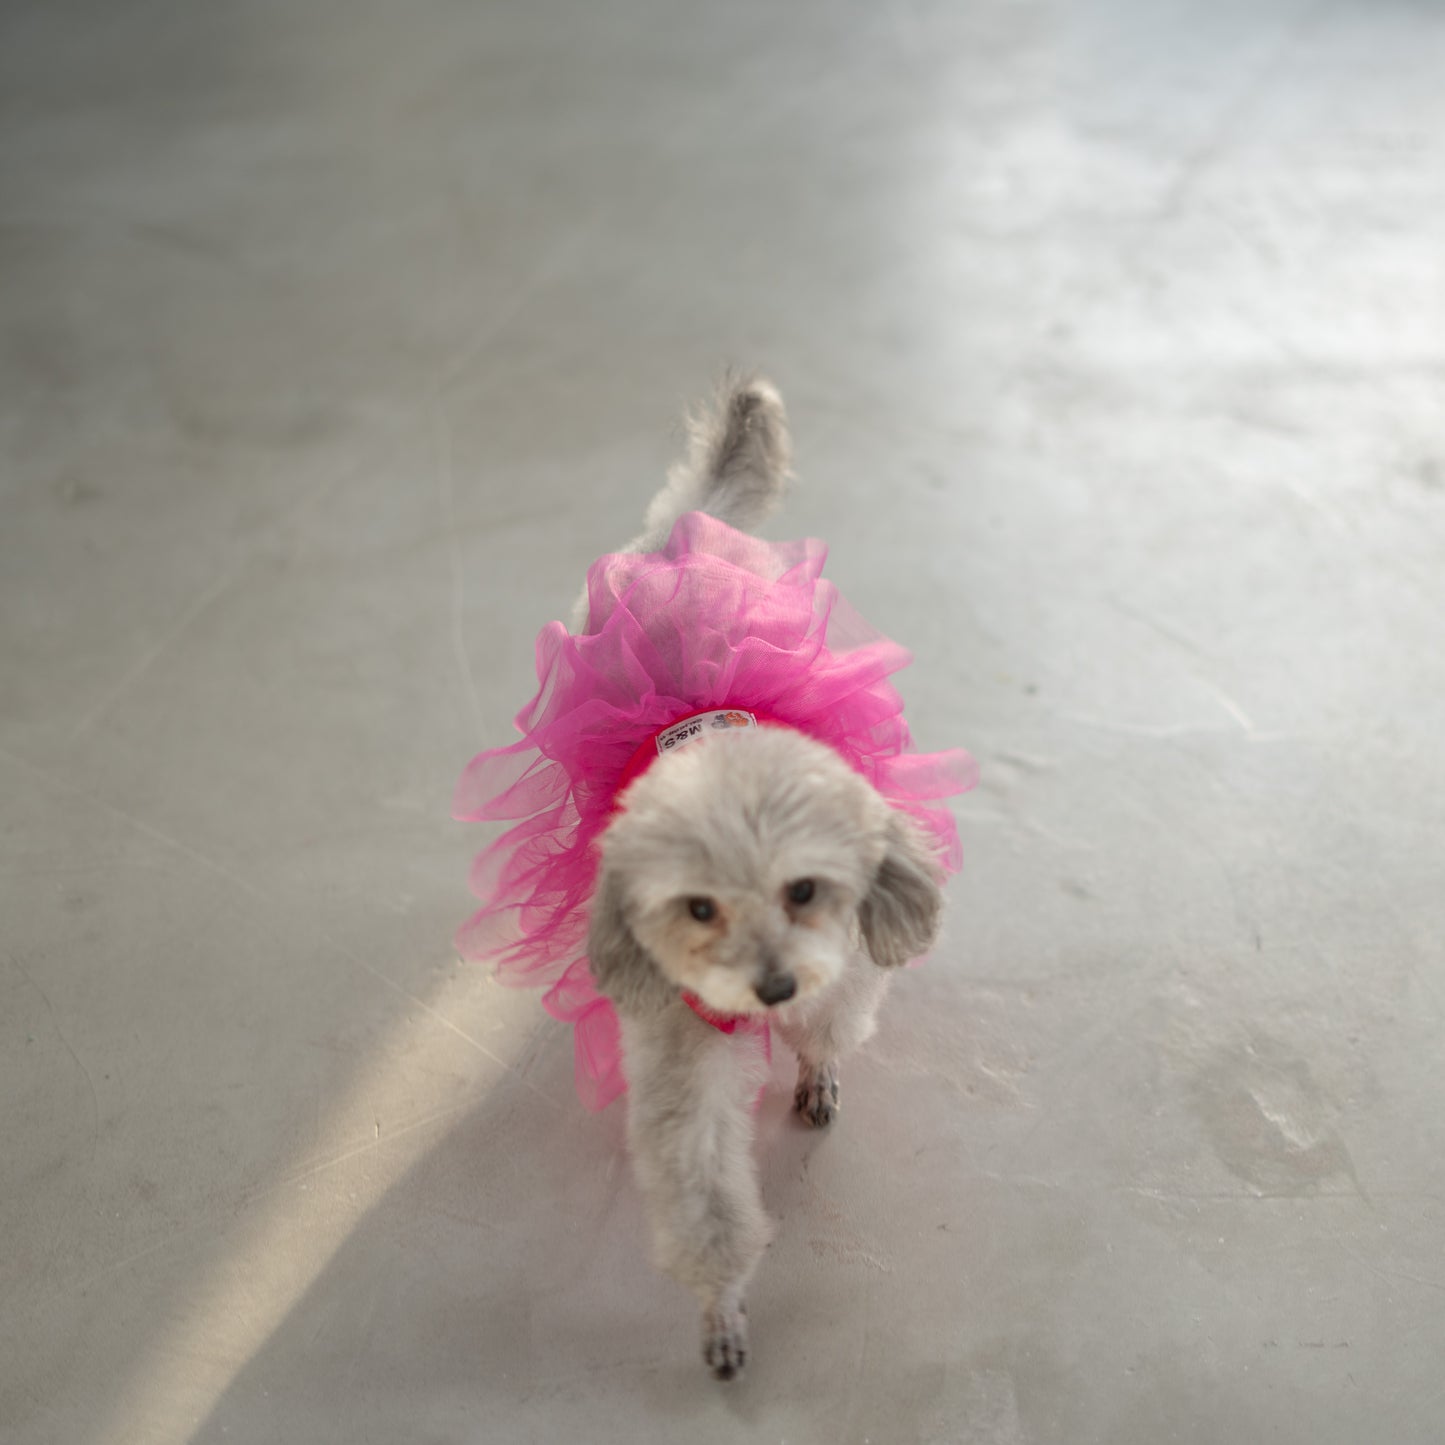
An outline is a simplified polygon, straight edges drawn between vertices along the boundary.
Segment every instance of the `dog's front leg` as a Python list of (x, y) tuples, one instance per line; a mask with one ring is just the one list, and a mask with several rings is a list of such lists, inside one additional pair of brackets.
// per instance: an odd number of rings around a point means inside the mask
[(874, 1034), (876, 1014), (886, 993), (890, 975), (861, 954), (854, 956), (842, 978), (831, 989), (804, 1004), (779, 1011), (774, 1025), (799, 1056), (799, 1073), (794, 1099), (794, 1110), (811, 1126), (822, 1128), (830, 1124), (840, 1110), (838, 1074), (839, 1061)]
[(748, 1348), (744, 1287), (773, 1233), (763, 1208), (753, 1155), (752, 1105), (767, 1068), (755, 1036), (729, 1036), (707, 1026), (679, 1003), (644, 1021), (624, 1021), (623, 1032), (629, 1088), (629, 1139), (637, 1178), (653, 1228), (655, 1255), (659, 1267), (694, 1292), (702, 1306), (703, 1357), (717, 1379), (731, 1379), (745, 1364)]

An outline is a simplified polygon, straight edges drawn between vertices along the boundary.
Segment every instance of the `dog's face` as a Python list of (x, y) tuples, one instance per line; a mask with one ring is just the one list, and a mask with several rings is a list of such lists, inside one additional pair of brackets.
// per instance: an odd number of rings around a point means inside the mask
[(835, 982), (862, 941), (880, 964), (900, 963), (925, 949), (935, 936), (941, 900), (936, 864), (915, 829), (827, 747), (791, 730), (766, 727), (709, 737), (659, 761), (623, 795), (623, 810), (604, 836), (601, 880), (594, 904), (589, 953), (598, 984), (619, 1002), (662, 979), (723, 1014), (754, 1013), (815, 995)]

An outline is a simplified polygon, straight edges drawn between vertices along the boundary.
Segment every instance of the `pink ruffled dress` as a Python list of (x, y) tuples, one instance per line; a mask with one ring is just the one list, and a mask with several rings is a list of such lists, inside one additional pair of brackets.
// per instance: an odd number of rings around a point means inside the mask
[(769, 723), (793, 727), (832, 747), (894, 805), (908, 812), (933, 840), (946, 870), (955, 872), (961, 861), (956, 825), (942, 798), (969, 790), (978, 776), (966, 751), (913, 754), (901, 698), (887, 678), (910, 661), (908, 652), (867, 625), (821, 575), (827, 548), (817, 541), (766, 543), (702, 513), (682, 515), (660, 552), (604, 555), (588, 570), (588, 628), (575, 637), (558, 621), (544, 626), (536, 641), (537, 694), (515, 718), (521, 740), (475, 756), (457, 784), (453, 813), (459, 821), (517, 820), (474, 861), (470, 883), (483, 905), (457, 933), (464, 958), (495, 961), (503, 983), (544, 987), (546, 1011), (574, 1026), (576, 1085), (584, 1106), (600, 1110), (625, 1090), (618, 1025), (612, 1004), (595, 988), (585, 952), (589, 905), (599, 861), (599, 841), (624, 786), (656, 752), (652, 740), (675, 723), (704, 712), (737, 708)]

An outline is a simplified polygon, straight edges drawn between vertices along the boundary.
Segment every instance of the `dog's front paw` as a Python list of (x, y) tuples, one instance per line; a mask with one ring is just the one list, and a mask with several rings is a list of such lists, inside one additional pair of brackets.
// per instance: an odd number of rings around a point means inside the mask
[(703, 1312), (703, 1356), (714, 1377), (720, 1380), (732, 1380), (742, 1371), (747, 1359), (747, 1325), (745, 1308), (740, 1302), (734, 1306), (722, 1304)]
[(815, 1127), (826, 1127), (840, 1110), (838, 1077), (835, 1064), (828, 1062), (817, 1066), (800, 1062), (799, 1076), (794, 1099), (795, 1111), (809, 1124)]

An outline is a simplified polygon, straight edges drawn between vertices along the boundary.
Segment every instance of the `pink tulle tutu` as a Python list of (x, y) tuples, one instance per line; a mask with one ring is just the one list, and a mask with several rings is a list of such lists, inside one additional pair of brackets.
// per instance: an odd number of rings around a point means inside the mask
[(453, 811), (457, 820), (519, 820), (476, 858), (469, 881), (484, 904), (459, 931), (457, 943), (465, 958), (496, 961), (503, 983), (544, 987), (547, 1012), (574, 1025), (577, 1093), (588, 1108), (601, 1109), (624, 1090), (618, 1024), (611, 1003), (595, 989), (585, 953), (588, 908), (598, 864), (598, 843), (623, 785), (656, 753), (651, 740), (680, 720), (717, 709), (745, 709), (763, 723), (791, 726), (831, 746), (892, 804), (906, 811), (929, 833), (950, 873), (961, 863), (956, 825), (941, 798), (968, 790), (976, 781), (976, 765), (964, 751), (913, 754), (900, 696), (887, 679), (911, 660), (905, 650), (868, 626), (821, 575), (827, 549), (818, 541), (766, 543), (696, 511), (680, 517), (661, 552), (605, 555), (588, 570), (588, 628), (575, 637), (558, 621), (544, 626), (536, 641), (537, 694), (515, 718), (521, 740), (475, 756), (457, 784)]

